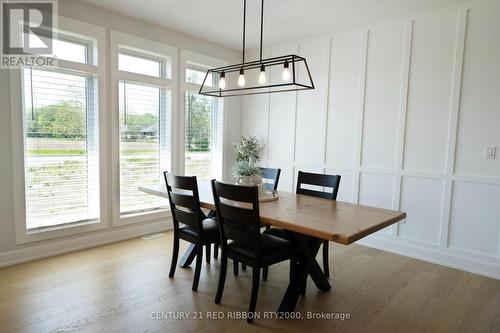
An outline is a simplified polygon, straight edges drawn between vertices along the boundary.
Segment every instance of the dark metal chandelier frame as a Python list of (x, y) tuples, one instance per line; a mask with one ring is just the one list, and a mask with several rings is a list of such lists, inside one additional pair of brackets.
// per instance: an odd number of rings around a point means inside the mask
[[(207, 70), (205, 77), (198, 93), (202, 95), (221, 97), (225, 97), (246, 95), (265, 94), (290, 91), (309, 90), (315, 88), (313, 81), (307, 62), (305, 58), (295, 54), (286, 55), (263, 59), (262, 54), (264, 0), (261, 1), (260, 51), (260, 55), (259, 60), (245, 62), (246, 3), (246, 0), (244, 0), (243, 19), (243, 33), (242, 62), (237, 64), (228, 65)], [(283, 83), (267, 84), (260, 84), (257, 82), (253, 85), (225, 89), (220, 87), (212, 87), (207, 81), (208, 77), (215, 78), (224, 78), (226, 73), (240, 72), (243, 76), (245, 71), (260, 68), (262, 72), (267, 68), (274, 66), (282, 66), (284, 70), (290, 68), (290, 79)], [(297, 72), (299, 63), (306, 69), (308, 82), (299, 83)]]

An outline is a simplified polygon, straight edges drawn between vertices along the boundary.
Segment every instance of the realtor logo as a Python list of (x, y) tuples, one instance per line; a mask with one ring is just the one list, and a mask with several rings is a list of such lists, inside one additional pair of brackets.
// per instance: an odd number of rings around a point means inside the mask
[(2, 31), (1, 35), (2, 43), (2, 60), (1, 65), (8, 68), (17, 67), (25, 65), (50, 66), (55, 58), (51, 57), (53, 49), (53, 40), (55, 31), (55, 12), (58, 4), (51, 0), (28, 1), (12, 0), (1, 2)]

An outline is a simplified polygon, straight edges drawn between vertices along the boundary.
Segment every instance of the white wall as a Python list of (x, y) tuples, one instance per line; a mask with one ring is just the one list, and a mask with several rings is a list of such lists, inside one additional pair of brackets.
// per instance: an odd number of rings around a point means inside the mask
[(338, 200), (405, 211), (409, 214), (405, 222), (389, 227), (361, 242), (368, 245), (500, 278), (500, 155), (494, 160), (485, 160), (485, 146), (500, 146), (500, 1), (483, 0), (456, 7), (394, 20), (288, 44), (271, 46), (269, 52), (273, 55), (296, 52), (307, 58), (317, 90), (305, 92), (246, 97), (243, 101), (242, 131), (256, 136), (268, 145), (263, 164), (282, 169), (281, 190), (293, 192), (297, 170), (342, 174), (342, 178)]
[[(55, 239), (16, 246), (14, 213), (13, 190), (12, 141), (10, 109), (10, 88), (8, 70), (0, 70), (0, 210), (0, 266), (4, 265), (77, 249), (160, 231), (170, 227), (169, 221), (152, 221), (127, 226), (115, 227), (107, 220), (108, 227), (104, 230)], [(109, 33), (111, 29), (177, 47), (232, 62), (239, 61), (241, 53), (224, 47), (123, 15), (78, 0), (59, 0), (59, 14), (71, 18), (106, 28), (108, 46), (107, 55), (109, 64)], [(230, 171), (234, 155), (231, 143), (237, 141), (240, 135), (241, 113), (240, 107), (241, 103), (237, 97), (227, 101), (228, 106), (225, 149), (225, 153), (228, 158), (224, 162), (227, 175)], [(107, 107), (111, 108), (111, 101), (107, 98)], [(112, 77), (108, 68), (107, 77)]]

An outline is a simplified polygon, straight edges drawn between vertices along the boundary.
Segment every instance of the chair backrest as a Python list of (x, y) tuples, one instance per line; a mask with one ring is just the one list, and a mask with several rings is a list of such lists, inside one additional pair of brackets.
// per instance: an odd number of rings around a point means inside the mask
[(266, 180), (270, 180), (272, 182), (267, 182), (265, 183), (266, 189), (271, 191), (275, 191), (277, 190), (281, 169), (277, 168), (278, 169), (272, 168), (265, 168), (261, 167), (260, 169), (262, 173), (262, 178)]
[(196, 177), (181, 176), (177, 176), (167, 172), (164, 172), (164, 176), (165, 180), (175, 229), (178, 230), (180, 223), (187, 225), (197, 231), (200, 236), (203, 229), (202, 226), (202, 222), (204, 218), (199, 199), (199, 195)]
[(227, 184), (212, 180), (212, 188), (221, 238), (221, 246), (227, 246), (227, 240), (232, 240), (241, 244), (250, 245), (256, 252), (256, 257), (260, 256), (260, 217), (259, 212), (258, 187), (250, 187)]
[[(338, 192), (341, 176), (339, 175), (330, 175), (310, 173), (299, 171), (298, 176), (296, 192), (297, 194), (301, 194), (323, 198), (334, 200), (336, 200)], [(302, 188), (302, 185), (313, 185), (322, 187), (331, 188), (332, 192), (319, 191), (315, 190)]]

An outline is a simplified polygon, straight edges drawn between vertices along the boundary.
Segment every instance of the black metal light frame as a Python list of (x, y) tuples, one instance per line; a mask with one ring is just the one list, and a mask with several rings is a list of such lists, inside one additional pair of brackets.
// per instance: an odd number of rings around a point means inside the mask
[[(262, 59), (263, 23), (264, 0), (262, 0), (261, 9), (261, 25), (260, 48), (260, 56), (259, 60), (245, 62), (245, 40), (246, 18), (246, 0), (244, 0), (243, 19), (243, 38), (242, 63), (224, 66), (208, 70), (199, 91), (199, 94), (209, 96), (224, 97), (274, 93), (315, 89), (313, 81), (306, 59), (296, 54), (292, 54), (264, 59)], [(235, 88), (223, 89), (212, 87), (206, 85), (208, 77), (220, 78), (221, 74), (225, 77), (226, 73), (238, 72), (265, 67), (281, 66), (285, 67), (285, 63), (291, 68), (291, 80), (273, 84), (260, 84), (257, 82), (253, 85)], [(308, 83), (299, 83), (297, 72), (298, 64), (302, 64), (307, 72)], [(217, 86), (217, 82), (213, 82)]]

